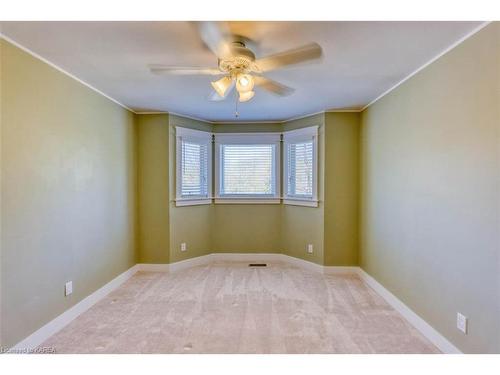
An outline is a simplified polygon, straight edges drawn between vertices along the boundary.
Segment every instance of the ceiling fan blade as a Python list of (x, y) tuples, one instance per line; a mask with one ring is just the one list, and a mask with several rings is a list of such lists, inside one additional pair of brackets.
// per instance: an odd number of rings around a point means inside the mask
[(287, 96), (292, 94), (295, 90), (292, 88), (287, 86), (265, 77), (259, 76), (254, 76), (255, 84), (264, 89), (274, 94), (281, 96)]
[(265, 72), (287, 66), (321, 58), (322, 54), (322, 49), (320, 45), (316, 43), (311, 43), (306, 45), (279, 53), (258, 59), (255, 62), (261, 72)]
[(222, 58), (231, 56), (231, 45), (228, 38), (231, 34), (229, 30), (228, 24), (226, 22), (204, 21), (198, 23), (198, 27), (201, 38), (208, 47), (218, 58)]
[(164, 74), (177, 75), (218, 75), (225, 74), (216, 68), (192, 67), (166, 66), (168, 65), (151, 65), (149, 66), (151, 73), (160, 75)]
[(232, 91), (235, 86), (234, 80), (232, 83), (227, 89), (224, 96), (219, 95), (215, 90), (212, 90), (211, 94), (209, 95), (208, 100), (213, 101), (221, 101), (225, 100)]

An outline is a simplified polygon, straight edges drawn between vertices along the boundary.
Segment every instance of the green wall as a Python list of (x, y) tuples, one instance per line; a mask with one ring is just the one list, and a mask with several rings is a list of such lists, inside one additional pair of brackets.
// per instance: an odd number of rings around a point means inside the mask
[(249, 253), (281, 253), (280, 221), (281, 204), (215, 204), (213, 208), (214, 210), (214, 224), (212, 228), (212, 252)]
[[(361, 265), (366, 271), (465, 353), (500, 353), (500, 115), (500, 22), (491, 24), (449, 52), (364, 111), (362, 117), (362, 196)], [(469, 331), (466, 336), (456, 329), (456, 312), (460, 312), (469, 318)]]
[(324, 200), (324, 265), (349, 266), (358, 265), (359, 241), (359, 161), (360, 113), (332, 113), (325, 113), (325, 141), (327, 145), (325, 149), (324, 162), (325, 167)]
[[(0, 39), (1, 175), (1, 341), (0, 346), (8, 347), (17, 343), (134, 265), (137, 261), (135, 232), (136, 222), (136, 132), (133, 114), (71, 78), (10, 44)], [(73, 295), (64, 297), (64, 284), (73, 280)]]
[(169, 114), (152, 114), (150, 115), (136, 115), (137, 131), (138, 159), (138, 250), (140, 263), (170, 263), (170, 244), (169, 189)]

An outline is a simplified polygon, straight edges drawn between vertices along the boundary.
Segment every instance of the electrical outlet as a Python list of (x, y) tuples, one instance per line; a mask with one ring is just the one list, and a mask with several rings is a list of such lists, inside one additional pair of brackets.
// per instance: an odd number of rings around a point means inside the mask
[(181, 251), (183, 252), (187, 250), (187, 248), (186, 243), (181, 243)]
[(313, 252), (313, 244), (308, 244), (307, 247), (307, 252), (310, 254), (314, 253)]
[(467, 329), (468, 321), (467, 317), (458, 312), (457, 313), (457, 328), (465, 334), (467, 334)]
[(71, 294), (72, 294), (73, 289), (72, 285), (72, 281), (70, 281), (65, 284), (65, 296), (67, 296)]

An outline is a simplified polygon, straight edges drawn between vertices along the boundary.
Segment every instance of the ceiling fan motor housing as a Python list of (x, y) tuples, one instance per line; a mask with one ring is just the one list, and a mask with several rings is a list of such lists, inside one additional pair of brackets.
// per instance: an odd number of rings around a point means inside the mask
[(244, 43), (240, 41), (232, 42), (231, 49), (232, 56), (225, 58), (219, 59), (219, 66), (220, 70), (228, 73), (232, 75), (236, 75), (240, 73), (246, 73), (257, 70), (254, 63), (255, 59), (255, 54), (251, 50), (246, 47)]

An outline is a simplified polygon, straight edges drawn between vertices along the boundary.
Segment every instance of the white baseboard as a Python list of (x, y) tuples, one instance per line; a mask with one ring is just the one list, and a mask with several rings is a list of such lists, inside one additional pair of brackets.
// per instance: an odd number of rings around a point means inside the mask
[(355, 266), (323, 266), (323, 273), (325, 274), (338, 275), (358, 275), (359, 269), (359, 267)]
[(170, 264), (152, 264), (140, 263), (136, 265), (137, 267), (137, 272), (169, 272), (170, 268)]
[(212, 261), (228, 261), (251, 262), (277, 262), (282, 260), (282, 254), (278, 253), (212, 253), (211, 256)]
[(168, 264), (138, 264), (138, 271), (151, 272), (173, 272), (186, 269), (192, 267), (209, 264), (217, 261), (221, 262), (225, 261), (230, 262), (283, 262), (300, 267), (305, 268), (311, 271), (327, 274), (353, 274), (357, 275), (358, 271), (358, 267), (346, 266), (323, 266), (310, 261), (279, 253), (213, 253)]
[(324, 266), (315, 263), (299, 258), (298, 258), (284, 254), (281, 254), (281, 256), (282, 260), (292, 265), (293, 265), (307, 269), (313, 272), (318, 272), (323, 273), (324, 271)]
[(48, 323), (43, 326), (14, 346), (9, 351), (14, 353), (18, 350), (34, 349), (40, 345), (49, 338), (67, 325), (72, 321), (121, 285), (135, 274), (139, 268), (135, 265), (121, 274), (64, 312)]
[(212, 262), (212, 254), (209, 254), (205, 255), (188, 259), (172, 263), (169, 265), (170, 269), (170, 272), (175, 272), (189, 268), (208, 264)]
[(462, 354), (462, 352), (423, 319), (371, 276), (358, 266), (358, 274), (363, 281), (373, 289), (391, 306), (397, 311), (413, 326), (421, 333), (441, 351), (446, 354)]
[(272, 262), (283, 262), (307, 269), (311, 271), (326, 274), (344, 274), (357, 275), (383, 298), (411, 324), (429, 340), (444, 353), (461, 353), (461, 351), (377, 281), (359, 267), (339, 266), (324, 266), (302, 259), (283, 254), (275, 253), (214, 253), (169, 264), (137, 264), (121, 274), (100, 288), (11, 348), (12, 353), (18, 350), (35, 348), (41, 344), (99, 301), (126, 281), (138, 271), (149, 272), (175, 272), (196, 266), (205, 265), (218, 261)]

